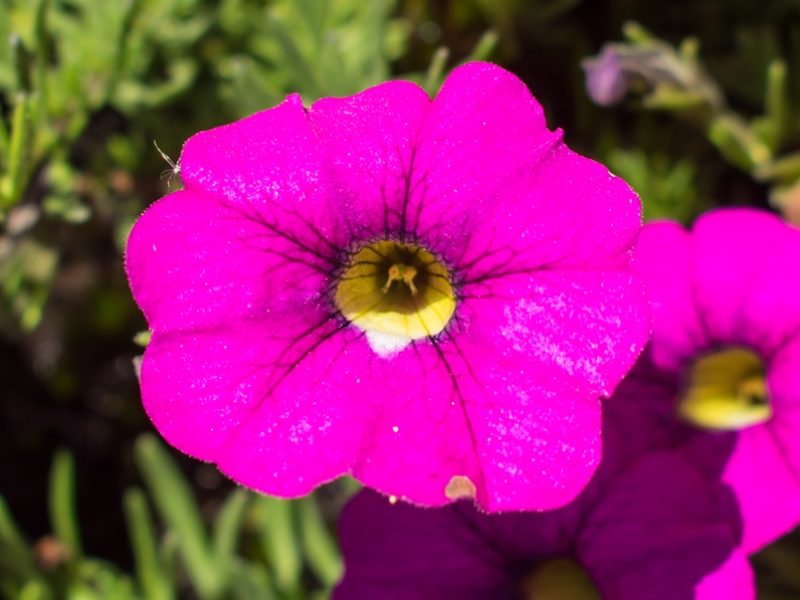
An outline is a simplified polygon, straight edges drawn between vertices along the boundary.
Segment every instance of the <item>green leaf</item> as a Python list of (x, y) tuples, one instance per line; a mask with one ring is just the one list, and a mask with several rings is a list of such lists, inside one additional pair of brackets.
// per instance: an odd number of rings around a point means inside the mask
[(31, 111), (31, 99), (29, 95), (19, 94), (12, 115), (9, 147), (7, 163), (7, 173), (3, 181), (0, 193), (3, 209), (7, 209), (16, 204), (24, 193), (24, 189), (30, 169), (30, 149), (32, 144)]
[(152, 600), (168, 600), (174, 597), (174, 586), (168, 574), (163, 568), (160, 560), (158, 546), (150, 513), (144, 493), (137, 488), (126, 491), (124, 498), (124, 510), (129, 534), (131, 539), (137, 579), (145, 598)]
[(341, 577), (343, 570), (341, 555), (338, 546), (323, 520), (318, 507), (313, 497), (310, 496), (297, 501), (302, 544), (303, 549), (309, 565), (314, 573), (326, 587), (332, 587)]
[(709, 139), (729, 162), (747, 171), (758, 165), (768, 162), (772, 156), (770, 149), (756, 137), (752, 130), (739, 116), (732, 113), (723, 113), (712, 120), (708, 128), (707, 133)]
[(181, 472), (160, 443), (151, 435), (142, 435), (137, 441), (134, 450), (136, 461), (152, 498), (161, 517), (167, 526), (176, 536), (179, 549), (190, 578), (201, 598), (216, 598), (221, 594), (223, 585), (197, 504), (192, 495), (191, 489)]
[(469, 61), (481, 61), (488, 60), (491, 56), (496, 48), (499, 40), (499, 36), (497, 32), (493, 30), (488, 30), (481, 35), (481, 36), (467, 59)]
[(17, 527), (5, 501), (0, 495), (0, 572), (9, 573), (16, 581), (23, 581), (35, 578), (37, 574), (32, 550), (28, 546), (23, 536)]
[(49, 500), (50, 518), (54, 533), (59, 542), (68, 549), (71, 559), (78, 559), (82, 554), (76, 507), (75, 472), (74, 461), (71, 454), (63, 448), (56, 452), (50, 475)]
[(422, 86), (429, 94), (435, 94), (441, 86), (444, 76), (446, 65), (450, 52), (446, 47), (439, 47), (434, 53), (425, 75)]
[(781, 60), (772, 60), (767, 70), (767, 78), (764, 103), (764, 116), (753, 119), (753, 128), (760, 140), (770, 148), (773, 152), (778, 150), (783, 141), (790, 132), (790, 110), (787, 92), (787, 77), (786, 64)]
[(227, 572), (235, 557), (237, 543), (243, 519), (249, 500), (249, 495), (245, 490), (240, 488), (233, 491), (218, 510), (213, 525), (213, 546), (218, 568), (223, 569)]
[(255, 503), (255, 507), (259, 524), (259, 536), (262, 548), (272, 569), (276, 587), (285, 594), (290, 595), (296, 593), (299, 589), (302, 565), (299, 545), (293, 517), (292, 502), (267, 496), (257, 496)]

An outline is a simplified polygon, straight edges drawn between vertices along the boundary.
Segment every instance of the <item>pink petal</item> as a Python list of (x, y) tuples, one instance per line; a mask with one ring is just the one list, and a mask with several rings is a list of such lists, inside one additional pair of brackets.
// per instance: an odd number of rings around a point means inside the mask
[(438, 250), (448, 261), (461, 266), (481, 259), (484, 273), (499, 266), (519, 271), (552, 264), (576, 266), (627, 266), (629, 250), (641, 225), (639, 199), (623, 181), (612, 176), (605, 167), (569, 151), (561, 141), (561, 133), (548, 131), (540, 107), (520, 79), (492, 64), (472, 63), (456, 69), (444, 83), (421, 130), (414, 165), (413, 192), (408, 213), (414, 215), (414, 230), (421, 240), (436, 240)]
[(423, 340), (388, 358), (375, 358), (364, 372), (366, 393), (357, 401), (372, 407), (370, 423), (352, 473), (359, 481), (386, 494), (392, 494), (417, 504), (436, 506), (450, 503), (445, 489), (454, 476), (468, 477), (477, 487), (478, 496), (485, 502), (487, 491), (481, 478), (478, 452), (471, 435), (471, 417), (457, 393), (453, 375), (429, 341)]
[(386, 498), (365, 489), (352, 499), (343, 510), (340, 522), (340, 537), (347, 568), (343, 580), (334, 592), (333, 599), (352, 600), (424, 599), (437, 600), (444, 598), (500, 598), (512, 596), (514, 580), (506, 572), (505, 557), (490, 544), (490, 537), (482, 535), (480, 527), (469, 527), (473, 517), (471, 506), (455, 506), (444, 509), (420, 509), (401, 502), (391, 505)]
[(180, 159), (181, 176), (187, 189), (212, 197), (271, 228), (276, 232), (298, 236), (327, 251), (339, 252), (350, 243), (348, 215), (343, 215), (325, 164), (325, 152), (311, 126), (299, 95), (291, 95), (280, 105), (226, 125), (195, 134), (185, 143)]
[(766, 357), (775, 351), (792, 335), (800, 329), (800, 304), (796, 300), (800, 295), (800, 277), (792, 276), (800, 262), (800, 233), (770, 213), (753, 209), (721, 210), (709, 213), (698, 220), (693, 231), (693, 260), (692, 277), (696, 291), (696, 303), (714, 341), (727, 344), (736, 343), (746, 344), (758, 350)]
[(747, 553), (753, 553), (793, 529), (800, 521), (800, 339), (779, 352), (770, 366), (768, 377), (773, 415), (768, 422), (738, 432), (736, 445), (725, 467), (723, 478), (736, 492), (744, 518), (744, 536), (742, 547)]
[(305, 320), (284, 316), (273, 321), (229, 323), (225, 328), (201, 332), (156, 334), (146, 351), (141, 380), (145, 409), (163, 436), (173, 445), (192, 456), (218, 463), (219, 467), (242, 484), (274, 495), (291, 496), (305, 494), (317, 485), (347, 471), (359, 446), (366, 407), (351, 399), (362, 393), (353, 371), (369, 359), (367, 345), (350, 331), (341, 331), (338, 322), (327, 320), (311, 329), (313, 313)]
[(553, 508), (567, 503), (583, 488), (599, 461), (599, 397), (610, 394), (616, 384), (633, 363), (646, 336), (648, 325), (642, 307), (644, 300), (629, 275), (582, 272), (564, 273), (544, 272), (532, 277), (508, 277), (491, 284), (496, 293), (465, 300), (446, 349), (470, 422), (489, 498), (480, 504), (488, 511)]
[(756, 596), (755, 576), (746, 554), (737, 550), (732, 553), (725, 563), (703, 579), (695, 589), (695, 600), (755, 600)]
[(707, 349), (709, 342), (696, 308), (691, 271), (693, 258), (690, 234), (677, 223), (661, 222), (646, 224), (641, 232), (634, 254), (633, 268), (641, 277), (648, 292), (652, 314), (653, 335), (650, 346), (651, 357), (657, 366), (671, 372), (679, 372), (698, 352)]
[(346, 98), (325, 98), (315, 103), (308, 112), (311, 125), (325, 150), (327, 172), (333, 184), (338, 209), (364, 229), (353, 228), (352, 233), (356, 238), (371, 239), (381, 233), (406, 238), (408, 217), (403, 211), (412, 192), (410, 187), (416, 140), (422, 122), (431, 104), (429, 97), (418, 85), (408, 82), (396, 81), (382, 84)]
[[(642, 311), (643, 297), (628, 291), (636, 288), (629, 275), (615, 274), (546, 272), (532, 278), (518, 276), (491, 283), (498, 294), (464, 299), (451, 332), (437, 342), (423, 340), (387, 359), (375, 360), (364, 373), (371, 396), (358, 401), (375, 407), (354, 474), (364, 484), (419, 504), (440, 505), (449, 501), (445, 490), (453, 477), (467, 477), (475, 487), (479, 504), (488, 511), (553, 508), (569, 502), (586, 484), (600, 458), (600, 396), (609, 394), (635, 358), (647, 333), (647, 323)], [(626, 293), (634, 297), (619, 303)], [(586, 347), (593, 349), (587, 360)]]
[(617, 384), (630, 369), (641, 351), (649, 331), (649, 324), (644, 293), (636, 276), (623, 272), (566, 271), (543, 271), (532, 274), (491, 278), (462, 288), (465, 299), (458, 315), (463, 331), (454, 332), (453, 337), (470, 336), (474, 330), (486, 338), (480, 343), (493, 345), (503, 359), (529, 362), (552, 370), (576, 388), (583, 389), (596, 396), (610, 396)]
[(326, 270), (333, 268), (323, 254), (316, 255), (264, 227), (263, 222), (201, 194), (183, 191), (164, 198), (152, 205), (137, 222), (129, 238), (126, 255), (126, 266), (134, 297), (144, 312), (151, 328), (155, 330), (189, 329), (219, 325), (244, 316), (261, 318), (276, 310), (301, 305), (321, 305), (320, 292), (327, 284)]
[(601, 498), (584, 520), (584, 527), (577, 550), (585, 567), (594, 577), (603, 597), (625, 599), (670, 600), (693, 597), (693, 589), (702, 578), (720, 567), (737, 545), (736, 528), (738, 517), (732, 496), (720, 485), (701, 476), (689, 462), (673, 452), (651, 452), (633, 463), (608, 485), (603, 486)]

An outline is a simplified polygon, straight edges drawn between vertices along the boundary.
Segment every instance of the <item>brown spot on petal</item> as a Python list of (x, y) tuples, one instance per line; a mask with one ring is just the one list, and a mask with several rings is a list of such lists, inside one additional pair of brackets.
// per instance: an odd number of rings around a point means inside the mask
[(456, 475), (451, 478), (445, 489), (445, 494), (448, 499), (455, 500), (466, 498), (474, 499), (476, 495), (476, 488), (473, 482), (467, 476)]

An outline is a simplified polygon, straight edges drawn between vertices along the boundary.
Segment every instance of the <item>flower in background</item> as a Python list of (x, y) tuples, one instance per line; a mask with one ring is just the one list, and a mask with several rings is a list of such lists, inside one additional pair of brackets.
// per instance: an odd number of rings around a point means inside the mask
[[(464, 502), (437, 509), (422, 509), (399, 502), (393, 504), (373, 491), (363, 491), (344, 508), (339, 534), (345, 560), (345, 574), (333, 596), (335, 600), (369, 600), (459, 598), (613, 600), (745, 600), (755, 598), (752, 573), (745, 557), (738, 550), (739, 518), (734, 499), (726, 487), (696, 468), (684, 454), (661, 449), (650, 452), (632, 451), (627, 430), (617, 418), (616, 397), (608, 403), (603, 437), (606, 450), (595, 478), (570, 505), (550, 512), (487, 515)], [(632, 416), (625, 402), (626, 418)]]
[(711, 79), (697, 60), (694, 44), (683, 44), (679, 50), (664, 42), (652, 37), (639, 27), (632, 24), (628, 28), (634, 39), (626, 43), (609, 43), (604, 45), (598, 55), (585, 58), (581, 63), (586, 79), (587, 92), (592, 101), (601, 106), (612, 106), (620, 102), (631, 89), (647, 92), (644, 101), (647, 106), (674, 110), (704, 106), (715, 111), (724, 107), (724, 97), (716, 83)]
[(631, 376), (631, 385), (660, 385), (673, 391), (660, 401), (652, 394), (638, 393), (638, 397), (649, 398), (648, 409), (662, 438), (682, 429), (684, 449), (694, 462), (732, 487), (741, 506), (744, 528), (742, 548), (751, 553), (800, 523), (800, 301), (800, 232), (769, 213), (746, 208), (712, 211), (699, 219), (690, 233), (674, 222), (652, 223), (644, 227), (636, 250), (635, 267), (646, 282), (652, 303), (653, 335), (649, 351)]
[(141, 369), (143, 405), (164, 437), (183, 452), (214, 463), (237, 482), (270, 494), (296, 497), (345, 472), (367, 485), (420, 504), (440, 505), (468, 495), (489, 510), (538, 509), (564, 505), (582, 489), (599, 462), (600, 398), (609, 395), (639, 354), (647, 334), (646, 302), (637, 280), (629, 271), (631, 249), (640, 228), (640, 205), (633, 191), (601, 165), (568, 150), (559, 131), (548, 131), (541, 108), (520, 80), (495, 65), (474, 62), (453, 71), (433, 101), (415, 84), (399, 81), (382, 84), (351, 97), (322, 99), (306, 109), (295, 95), (277, 107), (190, 138), (179, 162), (186, 189), (157, 201), (137, 222), (128, 241), (126, 264), (132, 290), (153, 332)]
[(610, 46), (605, 45), (598, 56), (584, 59), (582, 66), (586, 76), (586, 85), (588, 94), (595, 103), (601, 106), (613, 106), (622, 100), (629, 89), (633, 75), (629, 70), (623, 68), (623, 55)]

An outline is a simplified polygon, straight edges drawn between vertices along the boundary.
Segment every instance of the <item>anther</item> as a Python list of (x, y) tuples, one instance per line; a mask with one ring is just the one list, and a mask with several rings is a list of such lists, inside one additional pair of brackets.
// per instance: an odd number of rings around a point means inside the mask
[(418, 290), (413, 281), (417, 274), (417, 269), (413, 266), (402, 264), (393, 264), (388, 270), (387, 280), (382, 289), (383, 294), (388, 293), (392, 283), (395, 281), (402, 281), (408, 286), (411, 292), (412, 296), (417, 296)]

